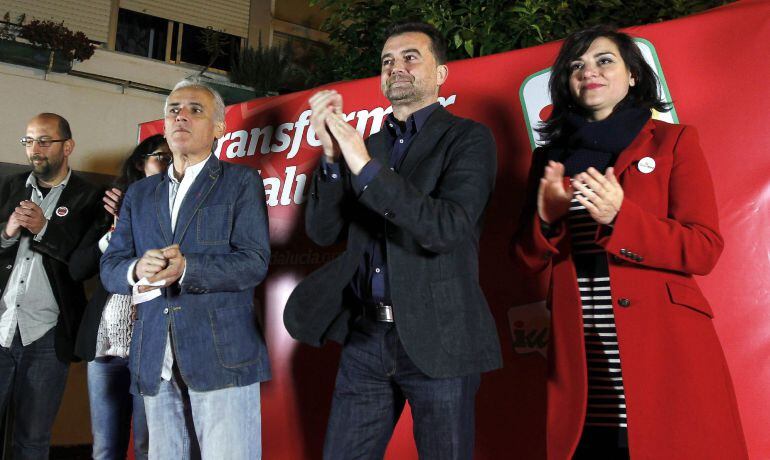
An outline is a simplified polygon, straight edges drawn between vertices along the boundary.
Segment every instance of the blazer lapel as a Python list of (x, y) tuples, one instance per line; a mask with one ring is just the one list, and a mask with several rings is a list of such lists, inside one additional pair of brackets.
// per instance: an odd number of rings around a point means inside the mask
[(439, 107), (431, 114), (426, 122), (410, 145), (398, 174), (406, 178), (413, 172), (423, 159), (432, 154), (435, 146), (444, 134), (452, 125), (452, 115), (442, 107)]
[[(62, 190), (54, 209), (62, 207), (72, 210), (82, 206), (81, 202), (85, 201), (87, 198), (83, 191), (86, 187), (86, 183), (81, 180), (73, 171), (67, 184)], [(25, 187), (23, 200), (29, 200), (32, 195), (32, 186), (27, 186)]]
[(181, 243), (185, 233), (193, 217), (215, 185), (220, 176), (221, 170), (221, 166), (218, 159), (212, 154), (209, 159), (186, 194), (180, 207), (173, 239), (173, 243)]
[(656, 149), (652, 144), (653, 140), (654, 123), (651, 118), (642, 128), (637, 136), (627, 148), (620, 153), (614, 167), (616, 177), (618, 178), (635, 162), (646, 156), (651, 156)]
[(57, 208), (63, 206), (69, 208), (73, 207), (77, 204), (76, 200), (80, 195), (80, 185), (78, 182), (77, 178), (73, 172), (67, 184), (63, 189), (59, 198), (56, 204)]
[(9, 198), (9, 202), (11, 205), (11, 212), (13, 212), (13, 209), (18, 206), (21, 201), (26, 200), (30, 200), (32, 195), (32, 186), (25, 184), (28, 176), (24, 176), (24, 179), (20, 178), (20, 186), (15, 188), (15, 193), (10, 194)]
[(170, 245), (172, 240), (171, 221), (171, 216), (169, 206), (169, 187), (170, 179), (167, 173), (163, 173), (164, 175), (163, 179), (159, 182), (155, 189), (155, 200), (157, 220), (166, 246)]

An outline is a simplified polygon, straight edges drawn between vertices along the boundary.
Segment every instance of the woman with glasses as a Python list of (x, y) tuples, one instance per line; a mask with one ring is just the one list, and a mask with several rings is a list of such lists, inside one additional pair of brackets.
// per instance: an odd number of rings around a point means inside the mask
[(723, 247), (711, 177), (694, 128), (653, 120), (652, 111), (668, 111), (670, 106), (660, 99), (657, 78), (631, 37), (601, 25), (572, 34), (564, 42), (552, 68), (550, 87), (553, 112), (540, 130), (546, 143), (535, 151), (531, 168), (528, 200), (513, 247), (517, 260), (531, 272), (549, 274), (548, 303), (552, 317), (548, 372), (547, 451), (549, 459), (659, 458), (664, 459), (746, 459), (747, 453), (731, 379), (712, 320), (712, 309), (695, 282), (694, 275), (707, 275), (715, 265)]
[[(110, 294), (99, 284), (86, 308), (76, 341), (75, 352), (82, 359), (88, 361), (88, 386), (93, 439), (93, 459), (125, 459), (133, 418), (134, 456), (137, 460), (148, 458), (148, 435), (142, 398), (129, 393), (130, 376), (128, 361), (133, 319), (131, 295)], [(122, 196), (131, 184), (148, 176), (165, 172), (172, 157), (163, 135), (156, 135), (146, 139), (137, 146), (125, 161), (112, 189), (106, 191), (103, 200), (110, 219), (102, 225), (96, 225), (84, 238), (79, 248), (71, 255), (69, 267), (73, 278), (84, 280), (98, 273), (100, 257), (109, 244), (111, 232), (119, 217), (118, 213)]]

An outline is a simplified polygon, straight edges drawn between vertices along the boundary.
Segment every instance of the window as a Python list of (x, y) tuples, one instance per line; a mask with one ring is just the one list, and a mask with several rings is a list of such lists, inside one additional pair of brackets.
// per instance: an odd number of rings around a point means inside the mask
[[(210, 36), (214, 30), (183, 24), (182, 30), (181, 49), (181, 58), (177, 61), (205, 66), (209, 64), (211, 56), (208, 50), (204, 49), (204, 43), (206, 39), (206, 34), (209, 34), (209, 41), (214, 41), (217, 39)], [(211, 67), (221, 70), (229, 71), (231, 67), (231, 60), (239, 53), (241, 44), (241, 38), (218, 31), (220, 54), (213, 63)]]
[(115, 50), (154, 59), (167, 60), (167, 38), (169, 21), (164, 19), (123, 9), (119, 9), (118, 24), (115, 46)]
[[(193, 64), (203, 66), (209, 65), (211, 54), (204, 46), (206, 35), (210, 38), (213, 30), (182, 23), (124, 9), (119, 10), (115, 50), (119, 51), (168, 62)], [(242, 43), (242, 39), (234, 35), (218, 32), (220, 54), (210, 67), (228, 72), (231, 67), (231, 59), (238, 54)]]

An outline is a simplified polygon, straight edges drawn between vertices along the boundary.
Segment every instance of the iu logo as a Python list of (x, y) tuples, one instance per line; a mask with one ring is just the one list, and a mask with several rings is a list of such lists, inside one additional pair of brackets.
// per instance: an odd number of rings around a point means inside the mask
[[(524, 80), (520, 89), (520, 98), (532, 150), (541, 143), (540, 136), (535, 130), (541, 122), (547, 119), (551, 112), (552, 106), (548, 89), (548, 82), (551, 75), (551, 68), (546, 68), (531, 75)], [(655, 48), (649, 41), (639, 38), (634, 39), (646, 61), (656, 74), (660, 83), (658, 90), (664, 101), (673, 102)], [(678, 123), (675, 107), (666, 113), (653, 112), (653, 118), (671, 123)]]
[(508, 311), (508, 318), (514, 351), (518, 354), (538, 353), (544, 358), (546, 358), (550, 332), (550, 312), (546, 307), (546, 301), (545, 300), (528, 304), (513, 306)]

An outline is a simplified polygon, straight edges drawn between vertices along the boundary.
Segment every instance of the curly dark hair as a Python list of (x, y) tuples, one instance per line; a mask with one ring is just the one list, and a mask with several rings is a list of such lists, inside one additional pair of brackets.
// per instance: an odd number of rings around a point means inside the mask
[(629, 88), (628, 94), (620, 104), (653, 109), (663, 112), (670, 110), (671, 104), (664, 102), (658, 92), (658, 79), (652, 68), (648, 65), (631, 36), (606, 25), (598, 25), (572, 34), (566, 38), (553, 65), (549, 85), (550, 94), (553, 105), (553, 110), (549, 118), (537, 129), (547, 145), (559, 142), (567, 113), (583, 113), (584, 109), (576, 105), (569, 86), (570, 77), (572, 72), (571, 63), (582, 55), (597, 38), (604, 37), (616, 43), (622, 58), (635, 80), (635, 85)]
[(157, 134), (147, 138), (135, 147), (130, 155), (124, 162), (121, 168), (121, 172), (114, 182), (114, 186), (124, 192), (127, 190), (129, 185), (145, 177), (144, 168), (147, 156), (156, 150), (160, 146), (167, 142), (162, 134)]

